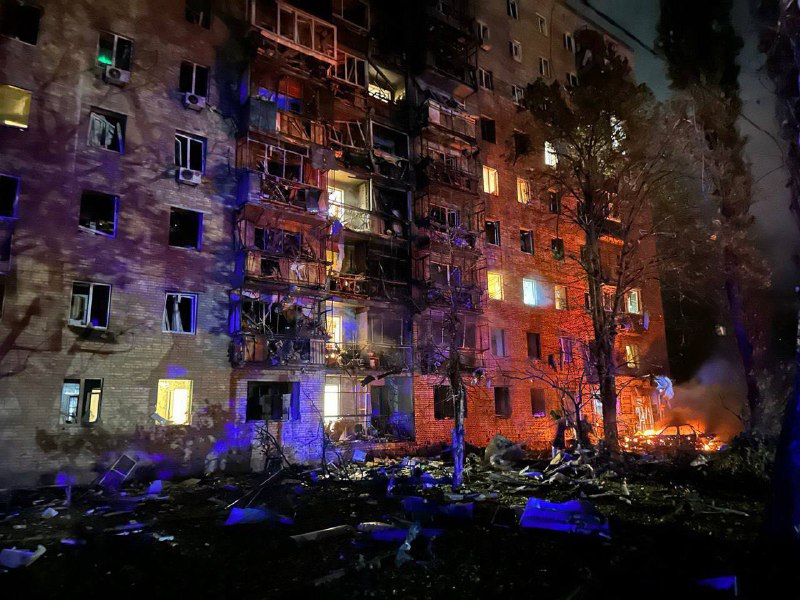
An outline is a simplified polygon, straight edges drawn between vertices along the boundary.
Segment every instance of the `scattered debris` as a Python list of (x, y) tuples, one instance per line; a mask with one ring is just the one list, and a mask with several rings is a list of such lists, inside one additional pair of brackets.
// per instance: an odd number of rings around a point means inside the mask
[(47, 551), (44, 545), (39, 545), (35, 551), (29, 551), (13, 548), (0, 550), (0, 566), (11, 569), (29, 566), (39, 558)]
[(320, 530), (313, 531), (308, 533), (291, 536), (292, 540), (298, 543), (314, 542), (347, 534), (353, 531), (352, 527), (348, 525), (341, 525)]
[(549, 502), (536, 498), (529, 498), (520, 520), (520, 526), (524, 528), (534, 528), (585, 534), (598, 534), (605, 537), (609, 537), (609, 528), (607, 520), (588, 502), (581, 500), (575, 500), (562, 503)]

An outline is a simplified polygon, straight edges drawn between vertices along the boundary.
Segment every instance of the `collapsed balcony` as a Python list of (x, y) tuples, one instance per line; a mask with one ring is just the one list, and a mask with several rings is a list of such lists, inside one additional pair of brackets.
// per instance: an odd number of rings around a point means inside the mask
[(283, 51), (294, 51), (313, 58), (325, 64), (335, 65), (337, 53), (337, 28), (332, 24), (283, 2), (274, 0), (249, 0), (247, 9), (250, 24), (258, 29), (261, 36), (267, 41)]
[(417, 112), (418, 125), (426, 129), (429, 136), (439, 136), (443, 137), (455, 135), (474, 145), (477, 139), (477, 118), (465, 112), (460, 104), (431, 90), (426, 90), (425, 93), (428, 97), (419, 108)]
[(322, 169), (313, 167), (314, 160), (307, 151), (297, 151), (270, 144), (253, 137), (241, 138), (237, 143), (237, 167), (258, 175), (257, 187), (258, 194), (262, 200), (310, 213), (320, 213), (320, 199), (326, 186), (326, 172)]
[(324, 303), (320, 299), (291, 297), (287, 295), (263, 293), (251, 290), (238, 290), (232, 294), (231, 328), (233, 335), (231, 363), (236, 366), (248, 363), (259, 363), (269, 367), (300, 365), (316, 365), (322, 367), (325, 363), (325, 341), (326, 333), (323, 312)]
[(348, 169), (361, 170), (380, 175), (394, 181), (406, 181), (411, 173), (410, 166), (408, 136), (402, 132), (372, 121), (352, 121), (336, 120), (328, 129), (330, 145), (341, 165)]
[(328, 439), (335, 443), (342, 443), (362, 441), (385, 442), (414, 440), (414, 415), (412, 378), (405, 376), (391, 376), (362, 386), (364, 380), (354, 377), (328, 375), (325, 381), (323, 409), (323, 422)]

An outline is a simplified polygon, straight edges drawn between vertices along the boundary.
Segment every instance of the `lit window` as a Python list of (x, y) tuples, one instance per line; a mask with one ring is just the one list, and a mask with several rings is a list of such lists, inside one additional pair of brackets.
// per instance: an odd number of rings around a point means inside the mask
[(166, 293), (163, 317), (162, 331), (172, 333), (194, 334), (196, 331), (196, 320), (197, 294)]
[(519, 17), (517, 0), (507, 0), (507, 14), (514, 19), (518, 19)]
[(537, 306), (537, 291), (536, 280), (524, 278), (523, 281), (523, 304), (530, 306)]
[(11, 85), (0, 85), (0, 124), (6, 126), (24, 129), (28, 128), (32, 94), (28, 91)]
[(191, 421), (192, 389), (192, 380), (162, 379), (158, 381), (157, 403), (155, 416), (157, 423), (165, 425), (188, 425)]
[(176, 133), (175, 138), (175, 165), (182, 169), (189, 169), (199, 172), (204, 172), (205, 147), (206, 143), (204, 138), (199, 137), (184, 133)]
[(626, 366), (630, 368), (637, 369), (640, 367), (640, 360), (639, 349), (637, 345), (633, 344), (627, 344), (625, 347), (625, 358)]
[(555, 310), (567, 310), (568, 308), (567, 290), (566, 286), (562, 285), (554, 285), (554, 292)]
[(546, 140), (544, 148), (544, 161), (546, 166), (553, 167), (557, 166), (558, 161), (558, 157), (554, 145), (550, 142)]
[(331, 343), (336, 344), (341, 344), (343, 340), (342, 333), (342, 317), (339, 315), (329, 315), (327, 321), (327, 332)]
[(511, 56), (515, 61), (520, 62), (522, 61), (522, 54), (521, 43), (516, 40), (511, 40), (509, 43), (509, 51)]
[(479, 67), (478, 72), (478, 82), (481, 87), (488, 90), (494, 90), (493, 81), (493, 75), (492, 71), (489, 71)]
[(132, 49), (133, 45), (132, 41), (116, 34), (103, 32), (99, 37), (97, 59), (98, 64), (104, 66), (111, 66), (124, 71), (131, 71)]
[(63, 424), (76, 425), (74, 424), (90, 425), (98, 422), (102, 397), (102, 379), (65, 379), (62, 388), (60, 422)]
[(543, 57), (539, 57), (539, 76), (546, 78), (550, 78), (550, 64), (549, 60)]
[(625, 296), (625, 304), (627, 313), (636, 314), (641, 314), (642, 310), (641, 303), (641, 292), (637, 289), (633, 289), (628, 292)]
[(117, 218), (117, 196), (93, 191), (84, 191), (81, 196), (79, 218), (79, 227), (86, 231), (111, 237), (115, 237)]
[(111, 286), (106, 284), (73, 282), (68, 323), (72, 326), (101, 329), (107, 329), (109, 320)]
[(569, 32), (565, 33), (564, 32), (563, 41), (564, 48), (570, 52), (575, 53), (575, 42), (574, 37)]
[(497, 300), (503, 300), (504, 296), (504, 292), (503, 277), (500, 273), (489, 271), (487, 276), (488, 280), (488, 295), (490, 299)]
[(542, 15), (537, 13), (536, 17), (537, 23), (537, 29), (540, 34), (547, 36), (548, 34), (547, 19)]
[(528, 204), (531, 198), (530, 183), (527, 179), (518, 177), (516, 186), (517, 192), (517, 201), (523, 204)]
[(511, 85), (512, 96), (512, 100), (515, 105), (520, 105), (523, 103), (525, 92), (523, 88), (516, 85)]
[(485, 165), (483, 167), (483, 191), (488, 194), (495, 195), (499, 195), (498, 173), (496, 169)]
[(324, 388), (323, 411), (323, 416), (326, 423), (333, 421), (339, 414), (339, 385), (334, 383), (335, 384), (326, 384)]

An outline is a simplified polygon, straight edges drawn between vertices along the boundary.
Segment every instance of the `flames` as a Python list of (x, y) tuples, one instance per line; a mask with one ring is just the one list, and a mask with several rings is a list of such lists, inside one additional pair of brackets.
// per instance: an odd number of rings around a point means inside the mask
[(721, 449), (723, 443), (715, 434), (704, 432), (700, 423), (674, 423), (637, 432), (631, 436), (622, 438), (622, 446), (626, 451), (649, 454), (667, 454), (684, 453), (715, 452)]

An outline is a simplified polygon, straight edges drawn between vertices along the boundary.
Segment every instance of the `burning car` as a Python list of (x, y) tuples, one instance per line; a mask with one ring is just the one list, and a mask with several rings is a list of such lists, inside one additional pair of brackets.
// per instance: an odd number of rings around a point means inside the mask
[(693, 454), (701, 452), (713, 452), (719, 450), (722, 444), (713, 433), (701, 432), (692, 425), (687, 423), (669, 425), (659, 430), (654, 429), (638, 432), (632, 436), (623, 438), (623, 447), (630, 452), (653, 454), (678, 454), (682, 453)]

